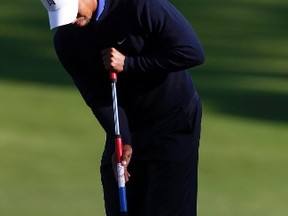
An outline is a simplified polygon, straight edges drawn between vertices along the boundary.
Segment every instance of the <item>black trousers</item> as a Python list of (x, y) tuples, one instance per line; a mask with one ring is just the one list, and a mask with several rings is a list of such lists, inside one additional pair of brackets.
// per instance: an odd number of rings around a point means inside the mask
[[(199, 100), (194, 100), (190, 107), (179, 110), (168, 118), (153, 128), (147, 129), (151, 132), (142, 132), (136, 136), (141, 137), (138, 139), (148, 139), (150, 143), (147, 148), (141, 148), (135, 152), (128, 168), (131, 175), (130, 181), (126, 184), (128, 211), (129, 216), (197, 216), (197, 191), (198, 169), (198, 155), (201, 119), (202, 114), (201, 105)], [(101, 177), (104, 193), (105, 207), (107, 216), (120, 216), (119, 209), (118, 187), (110, 164), (101, 165)]]

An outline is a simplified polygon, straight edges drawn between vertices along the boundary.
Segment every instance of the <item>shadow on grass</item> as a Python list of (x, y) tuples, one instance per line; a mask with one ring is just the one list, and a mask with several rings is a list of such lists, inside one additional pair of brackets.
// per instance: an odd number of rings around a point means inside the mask
[(42, 84), (55, 85), (71, 85), (72, 83), (71, 79), (62, 68), (56, 57), (53, 47), (53, 37), (54, 31), (49, 30), (48, 16), (44, 8), (39, 0), (26, 1), (22, 0), (18, 0), (12, 1), (4, 0), (0, 9), (0, 50), (0, 79), (5, 80), (28, 82), (34, 82)]
[[(288, 123), (288, 111), (287, 88), (288, 81), (286, 57), (287, 33), (287, 17), (287, 3), (279, 4), (262, 4), (256, 1), (244, 2), (223, 0), (214, 4), (209, 0), (205, 0), (208, 4), (197, 2), (197, 6), (182, 1), (178, 3), (180, 8), (193, 24), (205, 48), (207, 60), (206, 64), (191, 71), (194, 79), (204, 103), (212, 111), (248, 118), (251, 118)], [(54, 32), (49, 30), (47, 16), (40, 4), (25, 1), (26, 7), (33, 6), (35, 10), (26, 14), (24, 10), (19, 8), (19, 14), (0, 20), (1, 29), (0, 34), (0, 45), (1, 49), (0, 56), (0, 79), (24, 82), (32, 82), (48, 85), (74, 86), (70, 78), (58, 61), (53, 48), (52, 40)], [(199, 16), (203, 18), (198, 20)]]
[[(206, 52), (207, 62), (202, 68), (191, 70), (192, 75), (198, 88), (204, 104), (210, 110), (217, 112), (246, 118), (259, 119), (274, 122), (288, 123), (288, 74), (287, 47), (288, 25), (286, 21), (288, 17), (288, 3), (283, 1), (273, 3), (254, 0), (245, 1), (231, 0), (233, 1), (223, 0), (212, 3), (208, 6), (208, 1), (198, 3), (196, 7), (189, 6), (182, 0), (183, 4), (183, 10), (199, 31), (199, 35), (202, 40)], [(197, 19), (202, 19), (198, 22), (197, 23)]]
[(288, 123), (288, 114), (287, 116), (288, 105), (287, 94), (283, 93), (278, 93), (258, 91), (249, 91), (233, 89), (225, 89), (209, 91), (210, 90), (200, 88), (199, 90), (203, 97), (204, 105), (206, 102), (208, 107), (209, 105), (209, 110), (213, 110), (215, 112), (229, 114), (227, 115), (241, 116), (247, 118), (251, 118), (276, 122)]
[(5, 38), (3, 41), (0, 36), (0, 46), (6, 50), (5, 54), (1, 54), (0, 56), (2, 60), (5, 59), (5, 61), (1, 62), (0, 69), (0, 79), (7, 80), (26, 82), (34, 82), (45, 85), (71, 85), (72, 81), (68, 75), (57, 60), (52, 48), (53, 45), (51, 41), (50, 48), (45, 44), (38, 43), (34, 42), (32, 46), (36, 46), (31, 48), (31, 44), (24, 41), (17, 39)]

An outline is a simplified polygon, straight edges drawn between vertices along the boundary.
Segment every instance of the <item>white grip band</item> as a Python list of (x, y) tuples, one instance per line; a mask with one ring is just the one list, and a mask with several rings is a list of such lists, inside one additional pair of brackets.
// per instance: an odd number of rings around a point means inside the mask
[(123, 166), (119, 163), (118, 162), (117, 167), (118, 182), (118, 186), (121, 187), (125, 187), (125, 183), (124, 170), (124, 166)]

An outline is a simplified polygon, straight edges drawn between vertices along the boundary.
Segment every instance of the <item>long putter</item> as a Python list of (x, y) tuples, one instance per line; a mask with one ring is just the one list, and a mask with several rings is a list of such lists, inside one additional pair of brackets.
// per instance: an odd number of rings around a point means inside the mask
[(121, 163), (122, 149), (122, 140), (120, 132), (119, 121), (118, 111), (117, 92), (116, 86), (117, 80), (117, 76), (116, 72), (110, 72), (110, 76), (112, 91), (113, 111), (114, 118), (115, 134), (115, 150), (116, 154), (117, 170), (117, 175), (119, 192), (120, 210), (121, 216), (127, 216), (128, 214), (127, 206), (126, 191), (125, 182), (124, 171), (124, 167)]

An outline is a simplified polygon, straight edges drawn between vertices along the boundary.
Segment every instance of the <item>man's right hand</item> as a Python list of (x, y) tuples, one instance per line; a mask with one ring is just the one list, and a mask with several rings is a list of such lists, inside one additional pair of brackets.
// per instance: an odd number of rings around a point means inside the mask
[[(123, 167), (124, 165), (124, 172), (125, 182), (128, 182), (129, 180), (130, 175), (128, 171), (128, 167), (131, 160), (132, 154), (133, 151), (131, 146), (127, 144), (124, 144), (122, 148), (122, 152), (121, 163)], [(112, 156), (112, 163), (114, 174), (117, 181), (117, 167), (116, 154), (114, 151), (114, 154)]]

